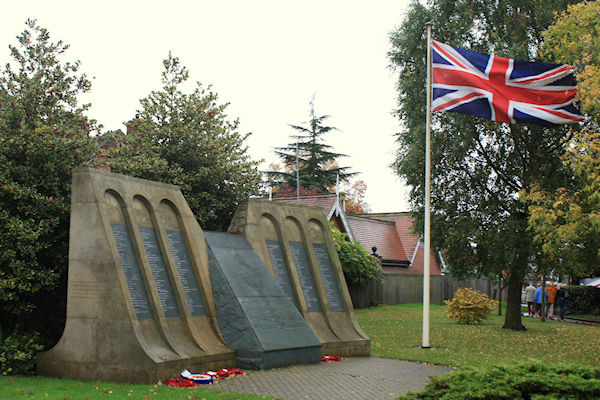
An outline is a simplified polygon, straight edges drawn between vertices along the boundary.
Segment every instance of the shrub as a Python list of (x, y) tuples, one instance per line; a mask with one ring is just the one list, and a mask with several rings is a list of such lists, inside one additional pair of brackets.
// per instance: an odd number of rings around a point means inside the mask
[(453, 372), (440, 377), (435, 377), (426, 385), (425, 390), (418, 393), (409, 393), (399, 398), (403, 400), (430, 399), (442, 400), (459, 399), (469, 400), (476, 399), (585, 399), (600, 398), (600, 368), (589, 367), (572, 364), (550, 364), (537, 361), (531, 361), (511, 366), (496, 366), (488, 368)]
[(600, 288), (592, 286), (568, 286), (566, 289), (570, 296), (566, 299), (566, 314), (589, 314), (600, 315)]
[(382, 269), (378, 259), (366, 251), (358, 241), (349, 241), (347, 233), (341, 233), (332, 223), (331, 228), (331, 232), (345, 277), (348, 285), (356, 287), (366, 286), (371, 279), (383, 283), (383, 279), (381, 277)]
[(497, 302), (488, 298), (488, 296), (470, 288), (461, 288), (457, 290), (453, 299), (444, 301), (448, 306), (448, 317), (451, 319), (457, 319), (459, 323), (468, 324), (476, 324), (487, 318), (492, 311), (497, 307)]
[(0, 374), (4, 375), (13, 374), (21, 374), (34, 368), (37, 353), (43, 349), (43, 347), (40, 342), (40, 338), (38, 333), (19, 333), (16, 329), (13, 333), (7, 337), (3, 337), (0, 330)]

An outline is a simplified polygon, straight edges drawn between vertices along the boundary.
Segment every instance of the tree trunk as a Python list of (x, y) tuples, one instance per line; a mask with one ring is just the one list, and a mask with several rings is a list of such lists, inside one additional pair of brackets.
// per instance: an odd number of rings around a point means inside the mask
[(547, 308), (546, 301), (546, 294), (545, 283), (546, 277), (544, 274), (542, 277), (542, 297), (541, 316), (541, 321), (544, 322), (546, 321), (546, 306)]
[(508, 279), (507, 296), (507, 306), (504, 326), (502, 328), (514, 330), (526, 330), (521, 321), (521, 290), (523, 282), (523, 277), (519, 269), (513, 269)]
[(502, 287), (503, 281), (502, 276), (500, 276), (498, 283), (498, 315), (501, 316), (502, 314), (502, 295), (503, 285)]

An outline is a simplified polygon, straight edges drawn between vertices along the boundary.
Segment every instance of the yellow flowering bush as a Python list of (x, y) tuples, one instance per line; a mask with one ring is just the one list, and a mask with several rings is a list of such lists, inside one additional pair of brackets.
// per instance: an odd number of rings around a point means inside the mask
[(444, 301), (449, 306), (447, 311), (449, 319), (456, 319), (459, 323), (466, 324), (475, 324), (480, 323), (483, 319), (487, 318), (492, 311), (497, 307), (497, 302), (488, 298), (488, 296), (475, 290), (468, 288), (459, 288), (456, 292), (453, 299)]

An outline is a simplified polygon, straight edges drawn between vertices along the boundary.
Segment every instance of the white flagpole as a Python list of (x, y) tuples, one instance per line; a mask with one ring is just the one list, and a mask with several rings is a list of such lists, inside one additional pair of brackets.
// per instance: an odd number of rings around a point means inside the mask
[(429, 338), (430, 330), (430, 218), (431, 196), (431, 158), (430, 154), (431, 140), (431, 48), (431, 31), (432, 23), (427, 23), (427, 68), (426, 91), (427, 98), (426, 103), (426, 146), (425, 169), (425, 188), (424, 243), (424, 251), (423, 255), (424, 259), (423, 284), (423, 315), (422, 348), (430, 348), (430, 342)]

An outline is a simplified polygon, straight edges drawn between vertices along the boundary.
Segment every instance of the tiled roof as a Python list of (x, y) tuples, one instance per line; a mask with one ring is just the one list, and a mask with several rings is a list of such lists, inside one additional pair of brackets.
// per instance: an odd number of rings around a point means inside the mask
[(377, 254), (384, 259), (403, 261), (408, 261), (409, 259), (405, 253), (403, 246), (396, 232), (395, 224), (391, 222), (353, 216), (346, 216), (355, 237), (367, 251), (370, 252), (372, 247), (377, 247)]
[(410, 259), (418, 243), (419, 237), (413, 233), (412, 229), (413, 219), (410, 213), (406, 212), (401, 212), (397, 213), (375, 213), (352, 215), (361, 218), (378, 219), (376, 220), (394, 222), (397, 234), (410, 261)]
[[(397, 213), (380, 213), (360, 214), (348, 216), (349, 220), (351, 218), (373, 219), (381, 221), (385, 221), (394, 223), (397, 236), (402, 244), (408, 260), (412, 262), (409, 272), (416, 273), (423, 273), (424, 265), (423, 245), (419, 243), (419, 237), (412, 231), (413, 218), (411, 214), (406, 212), (399, 212)], [(430, 275), (441, 275), (441, 269), (437, 258), (432, 254), (430, 260)]]

